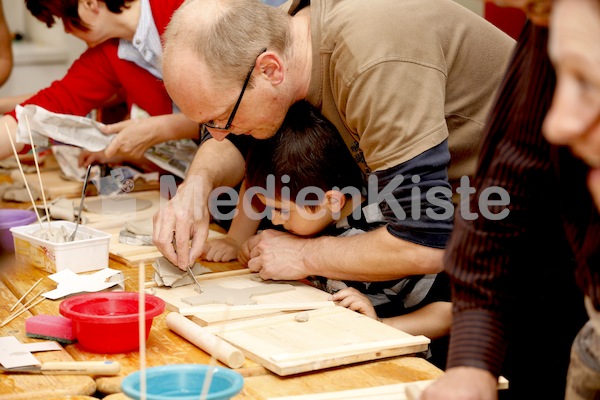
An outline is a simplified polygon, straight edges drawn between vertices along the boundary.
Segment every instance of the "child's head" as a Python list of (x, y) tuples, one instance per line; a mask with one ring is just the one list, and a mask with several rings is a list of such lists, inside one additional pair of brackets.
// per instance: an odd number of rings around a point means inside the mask
[[(362, 186), (362, 173), (335, 127), (307, 102), (301, 101), (291, 106), (277, 134), (268, 139), (257, 141), (250, 150), (246, 162), (246, 187), (265, 188), (268, 194), (270, 185), (274, 188), (272, 196), (256, 195), (268, 207), (274, 207), (272, 214), (273, 223), (283, 225), (285, 229), (302, 236), (310, 236), (318, 233), (338, 218), (340, 212), (346, 204), (347, 195), (359, 194)], [(274, 182), (268, 184), (269, 175)]]
[[(25, 0), (27, 8), (35, 18), (44, 23), (49, 27), (53, 26), (57, 19), (62, 19), (65, 29), (70, 30), (75, 29), (84, 32), (90, 30), (85, 21), (81, 19), (80, 8), (81, 0)], [(100, 2), (105, 4), (108, 11), (118, 14), (122, 12), (123, 9), (128, 7), (133, 0), (95, 0), (96, 3)]]

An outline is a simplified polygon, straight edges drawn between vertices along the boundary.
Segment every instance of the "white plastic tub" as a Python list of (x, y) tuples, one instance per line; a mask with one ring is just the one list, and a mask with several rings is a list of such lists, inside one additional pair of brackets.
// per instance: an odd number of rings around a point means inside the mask
[[(77, 231), (77, 240), (72, 242), (54, 243), (31, 235), (41, 229), (38, 223), (25, 226), (10, 228), (14, 239), (15, 254), (17, 261), (31, 264), (48, 272), (53, 273), (67, 269), (77, 273), (103, 269), (108, 267), (110, 234), (99, 230), (80, 225)], [(75, 223), (66, 221), (51, 221), (51, 228), (60, 228), (64, 226), (67, 232), (71, 233), (75, 228)], [(42, 227), (46, 228), (48, 224), (44, 222)]]

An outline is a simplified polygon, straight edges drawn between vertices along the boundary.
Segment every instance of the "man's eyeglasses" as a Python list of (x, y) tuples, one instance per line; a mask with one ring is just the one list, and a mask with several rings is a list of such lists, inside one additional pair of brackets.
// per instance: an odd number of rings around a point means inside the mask
[[(255, 66), (256, 60), (252, 66), (249, 71), (244, 83), (240, 94), (231, 113), (226, 125), (222, 127), (215, 125), (213, 121), (209, 121), (203, 124), (207, 128), (223, 131), (229, 130), (241, 101), (250, 79)], [(256, 59), (262, 54), (267, 51), (267, 48), (263, 48), (257, 56)]]

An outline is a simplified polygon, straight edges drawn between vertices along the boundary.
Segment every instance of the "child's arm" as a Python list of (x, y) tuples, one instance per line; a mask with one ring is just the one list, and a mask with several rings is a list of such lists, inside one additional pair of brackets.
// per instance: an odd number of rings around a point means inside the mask
[(381, 319), (382, 322), (412, 335), (424, 335), (431, 339), (435, 339), (449, 335), (452, 318), (452, 302), (437, 301), (426, 305), (419, 309), (407, 314), (388, 318)]
[(242, 244), (256, 232), (261, 220), (256, 220), (249, 217), (244, 211), (243, 200), (246, 189), (244, 182), (240, 187), (239, 200), (236, 208), (237, 213), (232, 220), (231, 225), (227, 233), (226, 237), (222, 238), (214, 239), (207, 241), (204, 248), (202, 256), (206, 261), (222, 262), (234, 260), (239, 256)]
[(447, 302), (439, 301), (428, 304), (419, 309), (408, 314), (387, 318), (379, 319), (371, 302), (367, 296), (354, 288), (347, 288), (339, 291), (332, 296), (332, 300), (336, 302), (340, 305), (361, 313), (373, 319), (378, 319), (382, 322), (412, 335), (424, 335), (431, 339), (439, 338), (449, 334), (452, 320), (452, 307), (451, 302)]

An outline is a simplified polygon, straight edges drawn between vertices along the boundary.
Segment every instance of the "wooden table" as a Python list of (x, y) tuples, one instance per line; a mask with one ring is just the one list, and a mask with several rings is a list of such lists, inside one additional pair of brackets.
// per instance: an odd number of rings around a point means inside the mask
[[(265, 399), (273, 397), (336, 391), (434, 379), (440, 376), (443, 372), (422, 358), (414, 357), (396, 357), (376, 361), (285, 377), (277, 376), (249, 359), (238, 371), (245, 377), (244, 390), (233, 399)], [(20, 375), (0, 375), (0, 399), (83, 399), (96, 394), (108, 395), (107, 400), (127, 399), (120, 391), (121, 379), (139, 369), (139, 352), (107, 355), (86, 352), (76, 343), (64, 347), (63, 351), (36, 353), (36, 357), (43, 361), (96, 360), (112, 360), (121, 362), (122, 370), (118, 376), (108, 377), (64, 376)], [(210, 355), (168, 329), (165, 322), (166, 312), (154, 319), (150, 335), (147, 342), (146, 367), (180, 363), (210, 363)], [(18, 264), (10, 257), (0, 263), (0, 316), (2, 320), (10, 314), (9, 309), (39, 278), (48, 277), (48, 273), (29, 265)], [(0, 329), (1, 336), (14, 335), (23, 343), (36, 341), (25, 336), (25, 320), (32, 315), (43, 314), (59, 315), (59, 301), (45, 300)], [(138, 268), (110, 259), (109, 268), (122, 271), (126, 279), (125, 291), (138, 291)], [(217, 272), (243, 268), (239, 263), (210, 263), (202, 261), (204, 265)], [(25, 298), (27, 299), (41, 291), (45, 292), (55, 288), (55, 283), (49, 279), (42, 279), (41, 283)], [(28, 207), (24, 205), (0, 203), (0, 207)], [(151, 281), (153, 269), (146, 268), (146, 281)]]
[[(277, 396), (357, 388), (437, 378), (443, 372), (427, 361), (417, 357), (396, 357), (378, 361), (287, 377), (280, 377), (249, 360), (238, 370), (245, 378), (244, 391), (234, 399), (258, 399)], [(31, 375), (4, 375), (0, 381), (0, 394), (12, 393), (6, 399), (35, 398), (47, 398), (60, 387), (64, 394), (77, 395), (90, 395), (97, 391), (106, 394), (120, 393), (120, 383), (125, 376), (139, 369), (139, 352), (108, 355), (85, 352), (77, 343), (65, 346), (65, 351), (58, 352), (36, 353), (36, 357), (44, 361), (59, 360), (113, 360), (121, 362), (122, 370), (117, 377), (97, 377), (95, 381), (88, 377), (66, 376), (54, 377)], [(165, 321), (166, 312), (154, 319), (147, 345), (147, 367), (178, 363), (210, 363), (210, 356), (166, 327)], [(1, 318), (7, 317), (10, 306), (28, 290), (35, 281), (49, 274), (29, 265), (18, 265), (10, 261), (2, 267), (0, 291), (2, 295)], [(36, 341), (25, 337), (24, 322), (29, 316), (37, 314), (58, 314), (59, 301), (45, 300), (31, 310), (11, 322), (0, 330), (1, 335), (13, 335), (23, 342)], [(111, 260), (110, 268), (121, 270), (126, 278), (125, 290), (137, 291), (137, 268), (128, 267)], [(210, 268), (219, 271), (241, 268), (238, 263), (202, 263)], [(46, 291), (53, 289), (56, 284), (49, 279), (43, 279), (29, 297), (41, 290)], [(150, 281), (152, 270), (146, 269), (146, 278)]]

